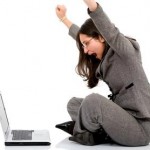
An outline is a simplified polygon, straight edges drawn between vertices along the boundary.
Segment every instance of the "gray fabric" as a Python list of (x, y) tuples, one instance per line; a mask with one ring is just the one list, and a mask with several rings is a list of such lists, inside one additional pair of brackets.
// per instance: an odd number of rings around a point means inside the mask
[[(95, 12), (90, 14), (97, 27), (102, 35), (103, 36), (110, 46), (110, 48), (105, 56), (104, 60), (102, 62), (97, 69), (97, 73), (98, 77), (103, 79), (109, 86), (113, 93), (119, 93), (116, 97), (115, 102), (130, 113), (137, 118), (146, 118), (150, 119), (150, 86), (142, 66), (140, 52), (138, 43), (134, 40), (130, 39), (130, 40), (123, 35), (119, 31), (110, 21), (103, 11), (101, 7), (99, 7)], [(127, 90), (126, 89), (127, 86), (131, 84), (133, 82), (134, 86)]]
[[(97, 125), (86, 120), (90, 119), (93, 121), (95, 113), (100, 116), (99, 119), (103, 119), (107, 118), (104, 123), (104, 120), (99, 120), (99, 122), (105, 124), (105, 129), (110, 132), (111, 136), (119, 142), (126, 145), (140, 145), (138, 142), (141, 133), (141, 145), (147, 142), (143, 142), (145, 141), (144, 134), (142, 130), (140, 130), (142, 126), (147, 137), (146, 140), (150, 138), (150, 85), (147, 78), (142, 65), (140, 49), (138, 42), (134, 39), (125, 37), (111, 22), (99, 4), (97, 8), (93, 13), (88, 11), (90, 16), (101, 34), (108, 43), (110, 47), (106, 54), (101, 61), (97, 69), (96, 73), (96, 77), (103, 80), (109, 87), (112, 93), (116, 95), (114, 102), (104, 102), (104, 98), (99, 98), (101, 102), (104, 106), (104, 108), (100, 107), (96, 109), (96, 113), (93, 109), (94, 102), (89, 103), (89, 104), (84, 106), (84, 110), (80, 108), (78, 114), (78, 119), (75, 128), (75, 132), (82, 132), (81, 127), (84, 124), (85, 127), (93, 132), (98, 127), (98, 123)], [(79, 29), (74, 23), (69, 30), (69, 35), (75, 38)], [(87, 118), (88, 116), (82, 115), (87, 108), (90, 113), (91, 118)], [(71, 117), (75, 120), (75, 115)], [(94, 96), (91, 99), (95, 101)], [(114, 110), (116, 107), (116, 114)], [(112, 119), (108, 117), (111, 115)], [(123, 129), (122, 126), (126, 125)]]
[(72, 114), (70, 115), (72, 120), (75, 121), (76, 121), (76, 117), (78, 116), (78, 111), (81, 104), (83, 100), (83, 98), (78, 98), (74, 97), (71, 99), (70, 100), (67, 105), (67, 109), (69, 114)]
[[(89, 133), (91, 132), (96, 132), (99, 128), (101, 124), (102, 126), (107, 133), (113, 140), (119, 144), (129, 146), (136, 146), (147, 145), (149, 142), (149, 138), (148, 138), (139, 122), (131, 115), (126, 111), (116, 104), (102, 96), (98, 94), (90, 94), (92, 95), (88, 95), (85, 99), (77, 98), (72, 98), (68, 103), (68, 111), (71, 117), (72, 118), (73, 118), (76, 123), (75, 124), (74, 131), (74, 135), (77, 140), (76, 141), (82, 144), (92, 145), (93, 144), (92, 135)], [(79, 135), (83, 137), (84, 141), (82, 141), (78, 139)], [(88, 133), (87, 131), (91, 131)]]
[(79, 27), (77, 25), (73, 24), (69, 29), (69, 34), (75, 41), (76, 39), (76, 35), (79, 29)]
[[(134, 116), (138, 118), (146, 118), (150, 119), (150, 85), (147, 78), (142, 66), (140, 49), (139, 48), (139, 44), (133, 39), (125, 37), (110, 21), (100, 6), (98, 6), (97, 10), (94, 12), (90, 13), (90, 15), (98, 29), (110, 46), (110, 48), (97, 69), (96, 74), (97, 78), (101, 79), (105, 82), (106, 82), (109, 87), (112, 91), (114, 93), (119, 93), (116, 97), (115, 102)], [(77, 30), (77, 25), (73, 24), (70, 29), (69, 31), (69, 35), (73, 37), (75, 39), (76, 36), (79, 29)], [(134, 85), (130, 90), (126, 90), (126, 87), (131, 84), (132, 82)]]

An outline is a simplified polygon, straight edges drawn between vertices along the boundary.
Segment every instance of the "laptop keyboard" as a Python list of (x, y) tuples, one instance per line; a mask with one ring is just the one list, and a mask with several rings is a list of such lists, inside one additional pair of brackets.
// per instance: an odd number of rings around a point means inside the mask
[(12, 130), (12, 132), (11, 132), (13, 135), (12, 140), (32, 140), (32, 134), (33, 130)]

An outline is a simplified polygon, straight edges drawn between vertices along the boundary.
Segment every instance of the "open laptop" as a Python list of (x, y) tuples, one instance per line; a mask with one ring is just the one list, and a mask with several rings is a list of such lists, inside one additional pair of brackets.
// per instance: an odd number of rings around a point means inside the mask
[(5, 144), (7, 146), (45, 146), (50, 145), (50, 141), (49, 132), (48, 130), (11, 130), (10, 128), (8, 119), (5, 108), (1, 93), (0, 94), (0, 121), (2, 126), (3, 134), (4, 132)]

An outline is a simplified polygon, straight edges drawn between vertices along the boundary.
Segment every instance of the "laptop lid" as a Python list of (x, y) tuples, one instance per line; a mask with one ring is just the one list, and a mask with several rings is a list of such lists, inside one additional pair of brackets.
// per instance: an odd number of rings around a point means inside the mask
[(5, 108), (1, 93), (0, 94), (0, 120), (3, 132), (5, 139), (7, 139), (8, 135), (10, 130), (9, 123)]
[(50, 145), (50, 141), (49, 134), (48, 130), (34, 130), (33, 139), (31, 140), (14, 140), (13, 141), (12, 136), (9, 124), (8, 118), (6, 112), (6, 111), (2, 97), (1, 92), (0, 94), (0, 120), (3, 132), (5, 139), (5, 145), (10, 146), (23, 146), (27, 145), (25, 146), (31, 145), (29, 146), (34, 145), (38, 146), (43, 145)]

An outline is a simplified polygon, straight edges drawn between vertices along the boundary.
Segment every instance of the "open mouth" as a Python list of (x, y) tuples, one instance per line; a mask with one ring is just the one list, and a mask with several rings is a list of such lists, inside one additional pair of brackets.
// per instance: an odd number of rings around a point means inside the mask
[(98, 54), (94, 53), (91, 55), (97, 57), (97, 55)]
[(95, 53), (91, 53), (93, 54), (88, 55), (90, 54), (87, 54), (88, 57), (92, 57), (97, 59), (97, 54)]

